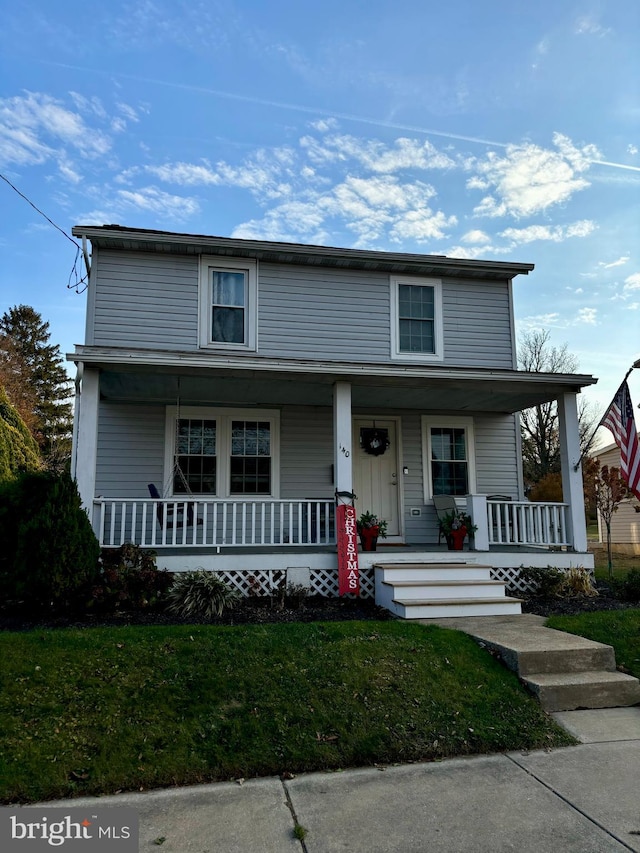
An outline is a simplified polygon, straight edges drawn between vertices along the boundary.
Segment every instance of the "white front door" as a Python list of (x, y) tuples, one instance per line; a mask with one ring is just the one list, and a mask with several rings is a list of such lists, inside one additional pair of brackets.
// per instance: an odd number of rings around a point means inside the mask
[[(395, 420), (389, 420), (366, 418), (358, 418), (354, 420), (353, 451), (353, 488), (357, 497), (356, 506), (357, 516), (368, 511), (387, 521), (387, 537), (397, 537), (401, 534), (400, 519), (400, 478), (398, 468), (397, 424)], [(361, 430), (373, 429), (386, 430), (389, 444), (384, 453), (377, 455), (367, 452), (363, 447), (361, 439)]]

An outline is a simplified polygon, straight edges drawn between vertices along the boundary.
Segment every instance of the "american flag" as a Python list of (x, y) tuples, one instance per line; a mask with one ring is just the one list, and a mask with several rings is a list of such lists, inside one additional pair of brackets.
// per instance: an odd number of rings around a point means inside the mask
[(628, 386), (625, 380), (618, 390), (611, 404), (599, 424), (606, 427), (612, 432), (615, 442), (621, 450), (621, 472), (633, 494), (640, 500), (640, 450)]

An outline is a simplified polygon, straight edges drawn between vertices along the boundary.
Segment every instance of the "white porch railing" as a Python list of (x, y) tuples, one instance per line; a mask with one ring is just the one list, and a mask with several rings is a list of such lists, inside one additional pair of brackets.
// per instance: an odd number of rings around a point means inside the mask
[(547, 547), (571, 545), (568, 534), (567, 516), (568, 504), (560, 503), (542, 503), (523, 501), (509, 501), (487, 500), (488, 545), (531, 545)]
[(259, 546), (263, 545), (296, 546), (313, 544), (326, 545), (335, 543), (334, 500), (259, 500), (163, 499), (121, 499), (99, 498), (94, 501), (94, 521), (101, 547), (118, 547), (125, 543), (133, 543), (145, 548), (179, 547)]

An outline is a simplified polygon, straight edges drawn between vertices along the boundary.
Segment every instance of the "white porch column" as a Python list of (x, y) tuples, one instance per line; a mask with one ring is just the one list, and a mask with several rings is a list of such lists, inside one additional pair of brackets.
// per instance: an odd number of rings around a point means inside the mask
[(487, 500), (485, 495), (467, 495), (466, 501), (467, 503), (466, 513), (471, 516), (474, 525), (478, 528), (473, 535), (473, 550), (478, 551), (489, 551), (489, 537), (487, 507)]
[(577, 394), (569, 392), (558, 397), (559, 434), (563, 495), (564, 502), (569, 504), (567, 521), (568, 525), (568, 538), (576, 552), (587, 552), (587, 540), (582, 471), (579, 464), (580, 456), (579, 428), (577, 404)]
[(352, 456), (352, 428), (351, 405), (351, 386), (349, 382), (339, 381), (334, 384), (333, 393), (334, 456), (334, 481), (336, 491), (353, 492)]
[(75, 430), (76, 434), (74, 466), (75, 478), (84, 509), (92, 521), (93, 503), (95, 495), (97, 447), (98, 412), (99, 396), (99, 373), (97, 369), (85, 368), (82, 374), (80, 392), (76, 398)]

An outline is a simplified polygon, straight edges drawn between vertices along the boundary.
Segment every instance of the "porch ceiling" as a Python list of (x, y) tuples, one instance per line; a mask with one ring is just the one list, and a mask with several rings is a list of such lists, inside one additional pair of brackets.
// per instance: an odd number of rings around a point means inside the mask
[(101, 367), (100, 393), (104, 399), (163, 404), (175, 403), (178, 396), (182, 405), (291, 405), (332, 406), (333, 382), (340, 380), (350, 382), (352, 387), (352, 405), (354, 409), (399, 410), (407, 409), (437, 412), (489, 412), (512, 413), (555, 398), (566, 392), (579, 392), (582, 387), (597, 382), (592, 376), (436, 368), (424, 369), (401, 368), (394, 371), (386, 366), (325, 364), (323, 372), (318, 372), (317, 365), (306, 371), (298, 363), (295, 371), (286, 368), (258, 369), (254, 366), (240, 367), (105, 363), (88, 359), (85, 365)]

